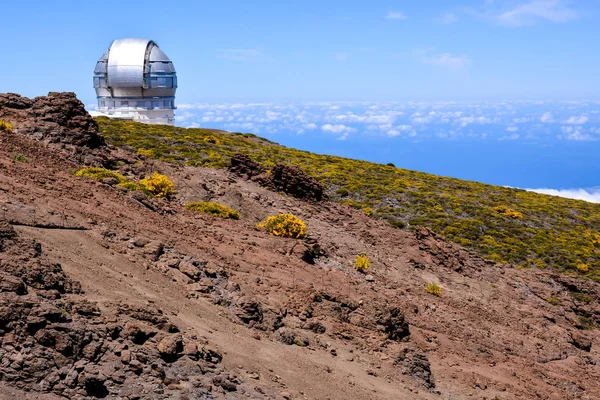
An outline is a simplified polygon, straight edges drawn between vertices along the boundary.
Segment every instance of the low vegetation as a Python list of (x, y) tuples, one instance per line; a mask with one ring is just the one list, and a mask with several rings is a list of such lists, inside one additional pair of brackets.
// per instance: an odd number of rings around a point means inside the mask
[(115, 179), (119, 184), (125, 183), (130, 181), (126, 177), (114, 171), (103, 168), (94, 167), (90, 167), (81, 169), (75, 172), (75, 175), (82, 177), (82, 176), (101, 181), (101, 180), (109, 178)]
[[(459, 244), (475, 250), (488, 259), (521, 267), (551, 268), (600, 280), (600, 205), (581, 201), (544, 195), (517, 189), (490, 185), (433, 175), (369, 162), (316, 154), (284, 147), (251, 134), (227, 133), (204, 129), (172, 127), (98, 118), (102, 133), (110, 143), (119, 146), (127, 145), (150, 157), (169, 162), (195, 166), (226, 167), (232, 155), (239, 153), (247, 155), (269, 169), (280, 161), (299, 167), (328, 187), (329, 198), (371, 214), (372, 217), (386, 220), (393, 226), (400, 228), (418, 225), (425, 226)], [(585, 263), (587, 269), (577, 266)], [(215, 138), (218, 144), (212, 143)]]
[(21, 153), (15, 153), (14, 156), (14, 160), (18, 162), (24, 163), (28, 163), (28, 157)]
[(241, 218), (239, 212), (226, 206), (220, 204), (215, 202), (193, 202), (186, 205), (184, 207), (190, 210), (199, 212), (221, 218), (226, 219), (237, 219)]
[(442, 292), (442, 287), (437, 283), (431, 282), (426, 284), (425, 290), (426, 292), (436, 296), (441, 296)]
[(369, 269), (371, 265), (369, 259), (365, 254), (361, 254), (356, 256), (355, 265), (355, 269), (361, 272), (363, 272)]
[(98, 167), (87, 167), (74, 172), (76, 176), (85, 177), (100, 181), (107, 179), (111, 179), (115, 181), (116, 185), (127, 189), (131, 191), (141, 191), (159, 197), (169, 196), (175, 193), (174, 185), (166, 176), (156, 173), (151, 177), (143, 179), (138, 183), (127, 178), (118, 172)]
[(0, 120), (0, 132), (6, 132), (10, 133), (12, 132), (14, 128), (13, 125), (1, 119)]
[(270, 234), (275, 236), (291, 238), (302, 238), (306, 236), (307, 228), (304, 222), (297, 217), (291, 214), (281, 214), (274, 216), (270, 216), (264, 221), (256, 225), (266, 230)]
[(156, 172), (150, 177), (145, 178), (140, 181), (141, 185), (145, 186), (148, 191), (157, 197), (169, 197), (175, 194), (175, 187), (172, 181), (166, 176)]

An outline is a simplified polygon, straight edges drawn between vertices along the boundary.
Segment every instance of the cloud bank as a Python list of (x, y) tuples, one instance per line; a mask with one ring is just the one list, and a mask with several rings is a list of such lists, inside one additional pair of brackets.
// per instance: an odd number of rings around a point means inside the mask
[(540, 188), (538, 189), (523, 189), (525, 190), (538, 193), (562, 197), (571, 199), (582, 200), (594, 203), (600, 203), (600, 189), (556, 189)]
[(577, 142), (588, 141), (600, 141), (600, 113), (594, 113), (598, 108), (597, 102), (513, 102), (467, 102), (321, 102), (287, 103), (179, 104), (176, 114), (177, 125), (188, 127), (205, 127), (262, 134), (296, 134), (317, 133), (337, 135), (341, 140), (357, 136), (378, 136), (401, 139), (412, 138), (418, 139), (441, 138), (452, 140), (510, 140), (516, 143), (523, 141), (534, 142), (569, 141)]

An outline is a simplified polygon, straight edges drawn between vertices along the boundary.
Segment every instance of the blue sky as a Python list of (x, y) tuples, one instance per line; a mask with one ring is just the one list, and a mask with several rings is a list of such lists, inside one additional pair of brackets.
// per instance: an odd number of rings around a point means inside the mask
[[(301, 1), (176, 1), (114, 1), (93, 2), (59, 1), (4, 2), (0, 39), (4, 62), (0, 64), (0, 90), (32, 96), (63, 90), (74, 91), (87, 105), (95, 102), (91, 76), (94, 64), (113, 39), (124, 37), (147, 37), (155, 39), (176, 64), (178, 75), (178, 125), (201, 126), (257, 132), (283, 144), (321, 152), (394, 163), (399, 166), (510, 186), (564, 189), (600, 186), (596, 156), (599, 136), (600, 64), (600, 2), (593, 0), (559, 0)], [(217, 116), (219, 109), (238, 114)]]

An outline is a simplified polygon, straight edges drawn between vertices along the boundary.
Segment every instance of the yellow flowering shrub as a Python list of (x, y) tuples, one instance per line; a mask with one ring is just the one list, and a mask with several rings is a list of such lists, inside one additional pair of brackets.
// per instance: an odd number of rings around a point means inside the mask
[(274, 216), (269, 216), (266, 220), (261, 223), (257, 224), (258, 227), (263, 228), (270, 234), (276, 236), (292, 238), (301, 238), (306, 236), (307, 228), (305, 224), (302, 220), (291, 214), (281, 214)]
[(114, 178), (118, 182), (117, 186), (119, 186), (131, 191), (142, 191), (150, 193), (147, 188), (143, 185), (130, 180), (117, 172), (110, 170), (102, 168), (96, 167), (90, 167), (81, 169), (75, 172), (75, 175), (81, 177), (87, 177), (96, 180), (102, 180), (108, 178)]
[(582, 273), (587, 273), (589, 270), (589, 266), (587, 264), (579, 262), (576, 266), (578, 271)]
[(142, 155), (148, 157), (152, 157), (153, 155), (153, 151), (152, 149), (148, 149), (140, 148), (139, 150), (138, 148), (137, 154)]
[(119, 184), (128, 182), (128, 179), (122, 175), (114, 171), (109, 170), (104, 168), (92, 167), (84, 168), (77, 171), (75, 175), (80, 177), (85, 176), (96, 180), (100, 180), (108, 178), (113, 178), (117, 180)]
[(166, 176), (155, 172), (151, 177), (145, 178), (140, 181), (141, 185), (145, 186), (148, 191), (158, 197), (168, 197), (176, 193), (175, 187), (172, 181)]
[(203, 141), (209, 143), (214, 144), (220, 144), (220, 141), (214, 136), (211, 135), (204, 137)]
[(193, 202), (186, 205), (185, 204), (185, 208), (194, 211), (200, 212), (206, 214), (212, 215), (216, 217), (227, 219), (240, 219), (240, 215), (239, 212), (226, 206), (220, 204), (215, 202)]
[(361, 254), (356, 256), (355, 265), (355, 269), (362, 272), (365, 271), (370, 268), (370, 261), (368, 257), (364, 254)]
[(0, 120), (0, 132), (6, 132), (10, 133), (12, 132), (14, 128), (13, 125), (1, 119)]
[(524, 219), (524, 218), (523, 214), (512, 209), (511, 209), (504, 205), (502, 205), (494, 207), (494, 211), (495, 211), (500, 214), (504, 215), (510, 218), (516, 219), (520, 219), (520, 220)]
[(431, 282), (429, 284), (428, 282), (425, 288), (425, 291), (433, 295), (437, 296), (441, 296), (442, 292), (442, 288), (439, 284)]

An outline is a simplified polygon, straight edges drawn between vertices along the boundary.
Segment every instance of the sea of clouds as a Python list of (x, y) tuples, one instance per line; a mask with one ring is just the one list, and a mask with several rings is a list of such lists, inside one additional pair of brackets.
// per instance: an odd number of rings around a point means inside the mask
[(302, 134), (306, 132), (315, 132), (333, 136), (344, 141), (356, 135), (375, 135), (416, 140), (426, 138), (455, 139), (468, 138), (478, 138), (494, 140), (545, 140), (552, 139), (565, 140), (592, 141), (600, 139), (600, 102), (584, 101), (562, 102), (523, 102), (468, 103), (458, 102), (315, 102), (278, 104), (266, 103), (206, 104), (179, 104), (176, 118), (178, 125), (188, 127), (207, 127), (269, 135), (284, 134)]

